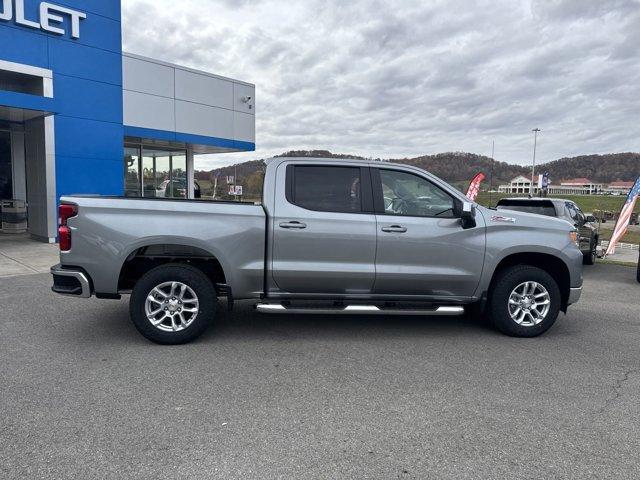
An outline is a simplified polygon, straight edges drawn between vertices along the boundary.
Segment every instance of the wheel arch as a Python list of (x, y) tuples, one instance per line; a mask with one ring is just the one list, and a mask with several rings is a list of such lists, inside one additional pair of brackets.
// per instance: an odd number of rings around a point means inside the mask
[(501, 272), (508, 268), (519, 265), (528, 265), (539, 268), (546, 272), (557, 282), (561, 295), (561, 310), (566, 313), (570, 291), (570, 284), (571, 280), (569, 268), (565, 262), (560, 258), (552, 254), (537, 252), (519, 252), (510, 254), (501, 259), (494, 270), (487, 292), (491, 290)]
[(228, 284), (228, 277), (223, 262), (219, 257), (208, 249), (186, 243), (168, 241), (170, 242), (152, 242), (137, 246), (130, 251), (120, 267), (117, 286), (118, 292), (126, 292), (131, 291), (136, 282), (147, 272), (156, 267), (166, 264), (185, 263), (198, 269), (207, 276), (214, 286)]

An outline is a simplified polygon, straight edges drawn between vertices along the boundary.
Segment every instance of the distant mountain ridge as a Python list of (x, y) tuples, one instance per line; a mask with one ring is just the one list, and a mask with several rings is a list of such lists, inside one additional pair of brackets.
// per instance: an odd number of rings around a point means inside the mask
[[(448, 152), (411, 158), (389, 159), (369, 158), (347, 154), (337, 154), (324, 150), (299, 150), (282, 153), (279, 157), (308, 157), (353, 158), (365, 160), (376, 160), (413, 165), (424, 169), (449, 182), (467, 182), (477, 173), (481, 171), (487, 175), (486, 186), (488, 186), (493, 171), (492, 183), (494, 187), (519, 175), (529, 176), (531, 172), (530, 166), (515, 165), (498, 161), (492, 162), (489, 157), (465, 152)], [(640, 153), (629, 152), (599, 155), (586, 155), (563, 158), (536, 166), (536, 173), (548, 172), (553, 183), (558, 184), (563, 180), (580, 177), (586, 177), (595, 182), (606, 184), (615, 180), (634, 181), (640, 174)], [(212, 175), (232, 175), (236, 169), (239, 180), (264, 172), (264, 160), (253, 160), (232, 166), (206, 171), (196, 172), (196, 178), (208, 179)]]

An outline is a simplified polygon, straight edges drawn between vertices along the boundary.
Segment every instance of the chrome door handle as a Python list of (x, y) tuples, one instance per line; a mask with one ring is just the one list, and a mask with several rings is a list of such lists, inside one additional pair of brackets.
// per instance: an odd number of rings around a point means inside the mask
[(307, 224), (297, 221), (291, 221), (289, 222), (283, 222), (279, 224), (280, 229), (281, 228), (290, 229), (302, 229), (306, 228)]
[(403, 233), (407, 232), (407, 228), (400, 225), (393, 225), (389, 226), (383, 227), (380, 229), (384, 232)]

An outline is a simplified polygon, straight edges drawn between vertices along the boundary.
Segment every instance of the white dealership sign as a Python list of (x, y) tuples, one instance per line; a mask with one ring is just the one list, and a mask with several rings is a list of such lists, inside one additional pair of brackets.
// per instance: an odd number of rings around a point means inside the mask
[(47, 2), (41, 2), (39, 6), (39, 19), (35, 20), (25, 18), (24, 0), (0, 0), (0, 20), (7, 21), (14, 20), (16, 24), (61, 35), (65, 35), (66, 31), (62, 26), (64, 19), (63, 15), (69, 16), (71, 25), (71, 37), (76, 39), (80, 38), (80, 21), (88, 17), (85, 13), (60, 6)]
[(243, 196), (243, 187), (239, 185), (229, 185), (229, 195)]

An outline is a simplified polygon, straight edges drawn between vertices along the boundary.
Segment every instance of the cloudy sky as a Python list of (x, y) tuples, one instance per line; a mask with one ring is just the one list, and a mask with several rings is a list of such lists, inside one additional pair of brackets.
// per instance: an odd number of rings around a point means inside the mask
[(374, 157), (394, 158), (450, 151), (466, 151), (489, 155), (495, 139), (495, 159), (516, 163), (530, 163), (533, 140), (531, 129), (539, 126), (538, 159), (545, 161), (578, 154), (640, 151), (640, 0), (501, 0), (479, 1), (433, 0), (180, 0), (123, 0), (123, 30), (125, 50), (256, 83), (256, 152), (210, 157), (196, 167), (234, 163), (254, 158), (264, 158), (290, 149), (315, 148)]

